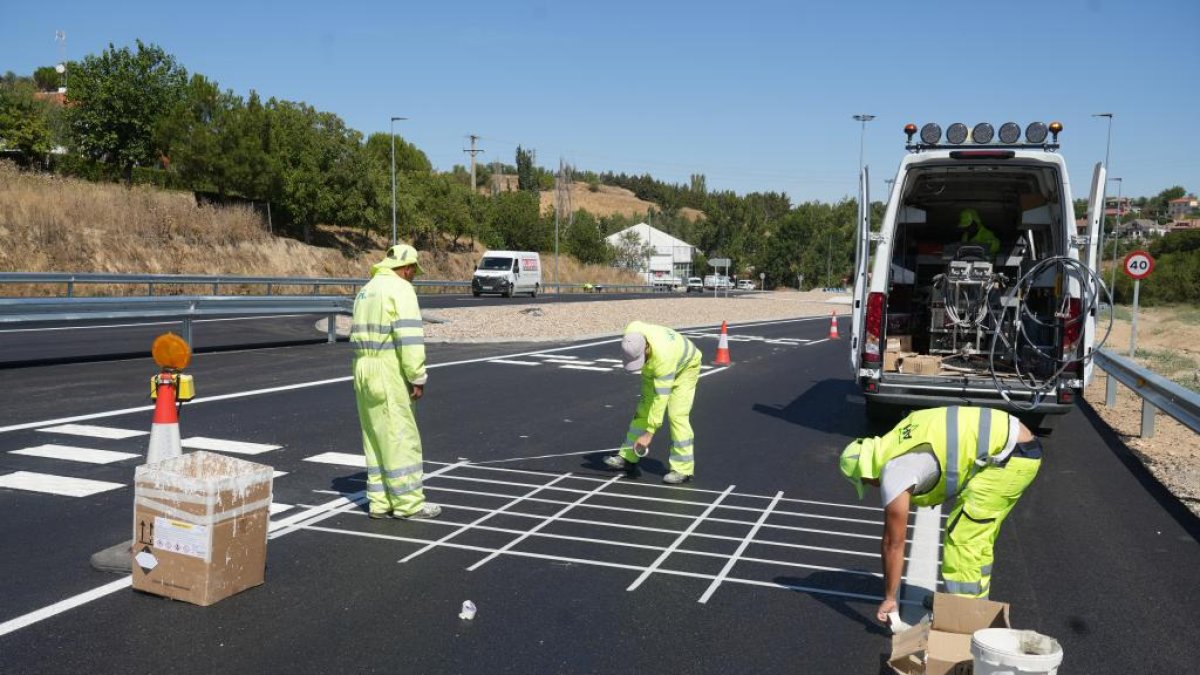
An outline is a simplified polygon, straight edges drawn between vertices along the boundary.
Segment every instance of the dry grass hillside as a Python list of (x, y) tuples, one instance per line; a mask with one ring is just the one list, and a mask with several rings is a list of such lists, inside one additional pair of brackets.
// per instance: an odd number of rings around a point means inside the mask
[[(363, 277), (386, 248), (387, 238), (343, 227), (323, 226), (316, 228), (312, 245), (270, 234), (258, 214), (247, 208), (198, 206), (190, 194), (138, 186), (130, 189), (114, 184), (101, 184), (21, 171), (0, 162), (0, 272), (71, 272)], [(477, 246), (473, 253), (423, 252), (422, 263), (429, 279), (468, 279), (482, 248)], [(582, 265), (564, 255), (559, 265), (564, 283), (638, 283), (635, 275), (610, 268)], [(553, 257), (543, 256), (547, 284), (553, 282)]]
[[(647, 213), (650, 208), (659, 208), (655, 203), (639, 199), (632, 191), (620, 187), (601, 185), (593, 192), (586, 182), (576, 181), (571, 186), (571, 204), (572, 210), (584, 209), (598, 216), (605, 216), (617, 214), (628, 216), (638, 216)], [(554, 208), (556, 196), (553, 190), (540, 192), (541, 207), (543, 211)], [(506, 176), (498, 177), (502, 190), (517, 190), (516, 176)], [(702, 219), (704, 215), (702, 211), (686, 207), (680, 210), (681, 215), (692, 220)]]

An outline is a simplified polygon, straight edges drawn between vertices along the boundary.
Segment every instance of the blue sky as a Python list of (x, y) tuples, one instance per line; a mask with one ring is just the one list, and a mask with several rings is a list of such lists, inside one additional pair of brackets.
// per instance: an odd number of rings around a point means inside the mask
[(163, 46), (191, 71), (203, 73), (226, 88), (306, 102), (337, 114), (363, 133), (387, 130), (390, 115), (411, 117), (397, 131), (426, 152), (439, 170), (467, 162), (468, 133), (482, 136), (480, 160), (513, 162), (516, 144), (537, 150), (538, 164), (555, 167), (560, 157), (580, 168), (649, 173), (660, 179), (684, 183), (692, 172), (706, 174), (711, 189), (785, 191), (796, 201), (837, 199), (854, 193), (860, 135), (854, 112), (878, 115), (867, 127), (865, 154), (877, 200), (903, 155), (904, 123), (1003, 121), (1061, 120), (1075, 197), (1085, 197), (1093, 163), (1104, 160), (1106, 123), (1090, 113), (1113, 112), (1111, 174), (1122, 177), (1124, 194), (1149, 196), (1173, 184), (1200, 191), (1200, 4), (1194, 0), (1007, 2), (646, 2), (354, 2), (38, 3), (3, 0), (0, 23), (0, 69), (24, 73), (59, 60), (54, 31), (66, 31), (69, 60), (139, 39)]

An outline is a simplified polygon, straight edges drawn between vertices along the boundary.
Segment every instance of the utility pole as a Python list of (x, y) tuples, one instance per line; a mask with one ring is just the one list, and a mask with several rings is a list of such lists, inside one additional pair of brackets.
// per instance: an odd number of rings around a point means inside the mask
[(476, 149), (476, 142), (480, 137), (470, 133), (469, 137), (471, 145), (471, 149), (464, 149), (463, 151), (471, 155), (470, 174), (470, 186), (472, 191), (476, 191), (476, 155), (484, 150), (480, 149)]

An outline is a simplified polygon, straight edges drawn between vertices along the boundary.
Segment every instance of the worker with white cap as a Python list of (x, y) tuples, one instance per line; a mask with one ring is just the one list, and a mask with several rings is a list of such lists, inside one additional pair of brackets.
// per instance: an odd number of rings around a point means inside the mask
[(841, 454), (840, 469), (862, 498), (865, 484), (881, 487), (885, 521), (881, 552), (884, 576), (884, 597), (876, 617), (886, 623), (888, 614), (897, 610), (897, 597), (903, 572), (910, 504), (929, 506), (956, 500), (946, 522), (942, 554), (942, 575), (947, 593), (985, 599), (989, 594), (994, 556), (993, 549), (1002, 522), (1038, 473), (1043, 452), (1040, 441), (1015, 416), (994, 409), (956, 406), (922, 410), (910, 414), (885, 436), (861, 438), (850, 443)]
[(418, 261), (417, 251), (410, 245), (395, 245), (388, 250), (384, 259), (372, 267), (372, 278), (358, 294), (354, 302), (350, 341), (354, 348), (353, 381), (362, 431), (367, 474), (366, 493), (370, 518), (429, 519), (440, 515), (441, 507), (426, 503), (422, 487), (423, 463), (421, 440), (411, 404), (422, 397), (427, 380), (422, 319), (416, 295), (411, 282), (415, 275), (423, 273)]
[(689, 340), (673, 329), (635, 320), (626, 327), (621, 347), (626, 371), (643, 374), (641, 397), (624, 443), (617, 454), (605, 458), (604, 464), (612, 469), (625, 470), (635, 477), (640, 473), (637, 467), (638, 460), (647, 453), (654, 434), (661, 425), (664, 412), (668, 414), (672, 441), (669, 461), (671, 470), (664, 476), (663, 483), (680, 484), (692, 480), (694, 473), (694, 435), (689, 419), (702, 362), (700, 350)]

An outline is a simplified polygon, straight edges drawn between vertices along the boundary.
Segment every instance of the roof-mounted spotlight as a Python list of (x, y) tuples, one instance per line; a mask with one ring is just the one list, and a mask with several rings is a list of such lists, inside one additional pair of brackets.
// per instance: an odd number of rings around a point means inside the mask
[(913, 137), (916, 133), (917, 129), (916, 125), (912, 123), (907, 123), (904, 128), (904, 133), (906, 134), (908, 143), (911, 143)]
[(1002, 143), (1009, 144), (1016, 143), (1020, 137), (1021, 130), (1018, 124), (1014, 122), (1007, 122), (1000, 127), (999, 134), (999, 138)]
[(947, 141), (952, 144), (961, 144), (967, 139), (968, 129), (964, 123), (953, 123), (948, 128), (946, 134)]
[(990, 123), (982, 122), (974, 126), (971, 134), (972, 140), (975, 144), (981, 145), (990, 143), (994, 137), (994, 128)]
[(1049, 129), (1052, 135), (1053, 140), (1054, 144), (1058, 142), (1058, 135), (1062, 132), (1063, 128), (1062, 123), (1056, 121), (1049, 124)]
[(942, 133), (941, 127), (935, 123), (928, 123), (922, 126), (920, 134), (921, 141), (927, 145), (935, 145), (940, 141)]
[(1032, 122), (1026, 127), (1025, 132), (1026, 142), (1032, 144), (1040, 144), (1045, 141), (1047, 134), (1047, 126), (1041, 122)]

